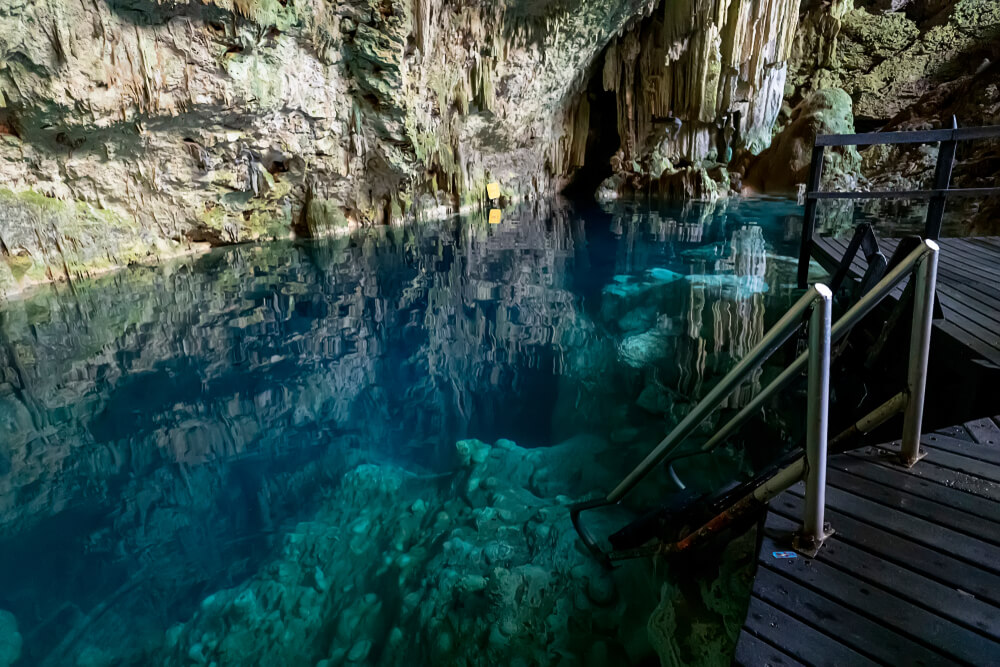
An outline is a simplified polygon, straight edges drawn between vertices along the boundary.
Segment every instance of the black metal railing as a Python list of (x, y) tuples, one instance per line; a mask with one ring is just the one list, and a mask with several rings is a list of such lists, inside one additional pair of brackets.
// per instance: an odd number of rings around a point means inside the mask
[[(806, 288), (817, 212), (817, 204), (820, 199), (930, 199), (923, 238), (934, 240), (939, 239), (946, 199), (950, 197), (972, 197), (1000, 194), (1000, 187), (968, 188), (949, 188), (958, 141), (1000, 137), (1000, 126), (957, 128), (957, 119), (953, 116), (951, 129), (918, 131), (865, 133), (845, 135), (817, 135), (812, 152), (807, 188), (797, 279), (800, 288)], [(922, 190), (858, 192), (820, 191), (820, 185), (826, 147), (883, 144), (913, 144), (940, 142), (932, 189)]]

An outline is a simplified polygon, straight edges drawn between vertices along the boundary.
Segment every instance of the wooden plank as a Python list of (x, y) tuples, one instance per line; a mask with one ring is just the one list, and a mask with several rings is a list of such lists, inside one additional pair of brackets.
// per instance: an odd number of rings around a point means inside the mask
[(912, 469), (906, 469), (884, 455), (887, 450), (879, 450), (875, 448), (848, 452), (848, 456), (855, 456), (878, 462), (878, 464), (897, 470), (902, 470), (917, 477), (925, 478), (981, 497), (1000, 502), (1000, 485), (994, 483), (987, 480), (936, 465), (926, 459), (922, 460), (920, 466), (916, 466)]
[(955, 285), (961, 285), (969, 287), (990, 297), (996, 298), (997, 291), (992, 283), (988, 280), (982, 279), (977, 275), (973, 274), (967, 269), (949, 262), (941, 262), (939, 265), (939, 275), (950, 281)]
[[(875, 619), (897, 633), (936, 649), (966, 664), (1000, 664), (1000, 645), (980, 635), (904, 600), (882, 587), (857, 580), (853, 576), (816, 559), (795, 558), (783, 560), (772, 568), (782, 576), (820, 592), (825, 596), (859, 613)], [(781, 550), (771, 537), (764, 536), (762, 548), (765, 552)]]
[[(935, 433), (922, 435), (921, 441), (922, 445), (996, 465), (1000, 465), (1000, 446), (992, 446), (993, 441), (987, 441), (987, 444), (982, 444), (960, 440)], [(988, 423), (995, 428), (991, 421), (987, 419)], [(1000, 436), (996, 442), (1000, 445)]]
[(956, 425), (937, 429), (934, 433), (943, 435), (968, 442), (974, 442), (974, 440), (969, 432), (961, 425)]
[[(828, 471), (828, 494), (830, 488), (839, 489), (910, 515), (965, 534), (976, 539), (996, 545), (1000, 545), (1000, 524), (978, 516), (893, 488), (888, 488), (866, 479), (831, 467)], [(993, 556), (1000, 559), (1000, 547)]]
[(995, 303), (998, 297), (998, 291), (994, 289), (989, 285), (985, 285), (975, 282), (966, 272), (958, 270), (946, 264), (939, 264), (938, 274), (943, 283), (955, 289), (961, 290), (969, 294), (975, 295), (977, 301), (981, 301), (988, 305)]
[[(826, 491), (827, 507), (861, 520), (868, 518), (876, 519), (881, 530), (903, 536), (992, 572), (1000, 573), (1000, 550), (995, 546), (924, 519), (913, 516), (840, 489), (828, 487)], [(790, 489), (791, 494), (802, 495), (803, 489), (799, 486)]]
[(804, 665), (773, 646), (756, 637), (743, 629), (739, 636), (734, 657), (734, 663), (746, 667), (805, 667)]
[(980, 267), (988, 273), (995, 274), (999, 272), (996, 262), (1000, 257), (1000, 253), (985, 248), (962, 239), (950, 239), (942, 248), (942, 259), (953, 264), (964, 266)]
[(988, 249), (995, 249), (1000, 251), (1000, 237), (993, 236), (995, 237), (967, 237), (967, 240)]
[(996, 483), (1000, 481), (1000, 466), (939, 449), (927, 452), (929, 461), (939, 466), (948, 468), (958, 471)]
[(1000, 355), (995, 348), (973, 336), (953, 322), (949, 321), (936, 321), (935, 326), (942, 333), (949, 336), (959, 343), (963, 346), (967, 347), (974, 352), (981, 358), (995, 365), (1000, 366)]
[(955, 258), (965, 259), (975, 263), (983, 265), (987, 269), (993, 271), (997, 270), (997, 260), (1000, 259), (1000, 249), (995, 249), (983, 246), (972, 242), (964, 238), (948, 239), (947, 247), (954, 250), (956, 253)]
[(950, 507), (1000, 523), (1000, 503), (995, 502), (913, 474), (908, 470), (889, 467), (875, 464), (865, 459), (849, 456), (836, 456), (829, 459), (828, 470), (841, 470), (866, 479), (889, 488), (905, 491), (940, 504), (944, 507)]
[(825, 667), (839, 667), (843, 665), (873, 665), (877, 664), (861, 655), (820, 631), (796, 619), (792, 616), (772, 606), (758, 597), (752, 597), (746, 619), (745, 628), (754, 635), (781, 647), (782, 651), (807, 664)]
[[(978, 600), (951, 587), (945, 585), (851, 545), (835, 537), (824, 544), (817, 557), (837, 568), (872, 584), (888, 586), (896, 594), (938, 615), (949, 619), (996, 641), (1000, 641), (1000, 607)], [(777, 531), (788, 531), (797, 529), (797, 524), (772, 512), (767, 519), (767, 528)]]
[(989, 329), (982, 327), (966, 317), (962, 312), (953, 311), (945, 318), (958, 327), (966, 331), (970, 336), (975, 338), (982, 342), (988, 351), (987, 356), (991, 361), (998, 357), (998, 350), (1000, 350), (1000, 336)]
[(878, 622), (840, 604), (762, 564), (758, 571), (754, 589), (754, 595), (766, 600), (772, 605), (812, 625), (822, 628), (856, 651), (885, 664), (898, 664), (899, 656), (907, 656), (914, 664), (935, 665), (951, 664), (950, 660), (932, 650), (896, 633)]
[(943, 301), (958, 301), (969, 309), (975, 311), (994, 322), (1000, 315), (1000, 298), (995, 299), (971, 286), (959, 281), (948, 282), (946, 278), (941, 284)]
[[(859, 520), (828, 507), (826, 518), (837, 531), (838, 539), (856, 546), (885, 559), (918, 572), (929, 578), (953, 587), (995, 605), (1000, 605), (1000, 576), (974, 568), (950, 555), (924, 546), (909, 538), (891, 537), (877, 527), (863, 520)], [(804, 501), (799, 497), (786, 492), (770, 503), (772, 510), (794, 521), (802, 516)], [(876, 521), (875, 516), (868, 521)]]
[(946, 319), (950, 317), (952, 312), (957, 311), (976, 324), (989, 330), (1000, 328), (1000, 309), (995, 309), (976, 299), (974, 295), (967, 294), (946, 283), (940, 283), (937, 290)]
[(975, 440), (982, 445), (994, 446), (997, 452), (997, 459), (990, 459), (996, 462), (1000, 463), (1000, 426), (989, 418), (984, 418), (964, 423), (965, 428), (969, 430)]

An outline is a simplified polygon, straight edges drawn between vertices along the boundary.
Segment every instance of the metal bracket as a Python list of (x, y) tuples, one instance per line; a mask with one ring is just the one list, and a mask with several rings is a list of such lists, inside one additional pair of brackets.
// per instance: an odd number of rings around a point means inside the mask
[(822, 534), (818, 537), (805, 534), (804, 532), (796, 532), (792, 538), (792, 545), (794, 550), (804, 556), (811, 558), (815, 558), (825, 541), (837, 532), (828, 523), (824, 523)]

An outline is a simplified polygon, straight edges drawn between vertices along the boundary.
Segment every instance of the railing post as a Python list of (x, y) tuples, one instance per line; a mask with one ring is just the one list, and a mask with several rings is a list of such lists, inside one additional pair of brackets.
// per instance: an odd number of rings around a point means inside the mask
[(825, 497), (827, 454), (831, 336), (832, 291), (818, 283), (815, 287), (818, 295), (814, 303), (809, 326), (808, 391), (807, 399), (806, 494), (802, 529), (796, 540), (796, 550), (813, 557), (830, 533), (825, 523)]
[(924, 240), (928, 251), (915, 269), (914, 309), (911, 330), (907, 384), (908, 400), (904, 420), (900, 457), (904, 465), (911, 466), (923, 456), (919, 449), (921, 435), (922, 421), (927, 375), (935, 293), (939, 246), (932, 240)]
[[(954, 139), (940, 142), (934, 178), (934, 190), (944, 191), (949, 189), (953, 166), (958, 142)], [(943, 192), (933, 196), (929, 201), (925, 231), (925, 238), (934, 240), (939, 239), (946, 200), (946, 196)], [(953, 114), (952, 119), (952, 130), (957, 129), (957, 119)]]
[(824, 157), (825, 147), (821, 145), (813, 145), (809, 174), (807, 184), (806, 197), (797, 276), (799, 289), (805, 289), (808, 285), (808, 274), (817, 208), (817, 198), (808, 196), (819, 190), (824, 163)]

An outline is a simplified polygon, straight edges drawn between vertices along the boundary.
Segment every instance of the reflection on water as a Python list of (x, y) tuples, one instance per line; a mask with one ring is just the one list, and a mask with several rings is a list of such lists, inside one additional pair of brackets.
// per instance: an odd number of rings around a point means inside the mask
[[(793, 297), (794, 239), (788, 238), (786, 219), (798, 209), (780, 200), (697, 206), (681, 210), (573, 211), (545, 206), (506, 211), (501, 225), (465, 219), (370, 231), (340, 240), (235, 247), (154, 268), (140, 267), (72, 286), (46, 287), (0, 311), (0, 608), (16, 617), (24, 664), (62, 663), (84, 643), (104, 642), (105, 661), (158, 644), (169, 626), (187, 620), (207, 595), (253, 578), (274, 556), (291, 526), (313, 515), (347, 472), (362, 463), (394, 465), (422, 475), (446, 473), (455, 467), (455, 441), (512, 439), (523, 447), (544, 448), (584, 434), (609, 452), (600, 472), (610, 480), (625, 472), (787, 308)], [(729, 407), (740, 407), (759, 388), (760, 371), (729, 398)]]

